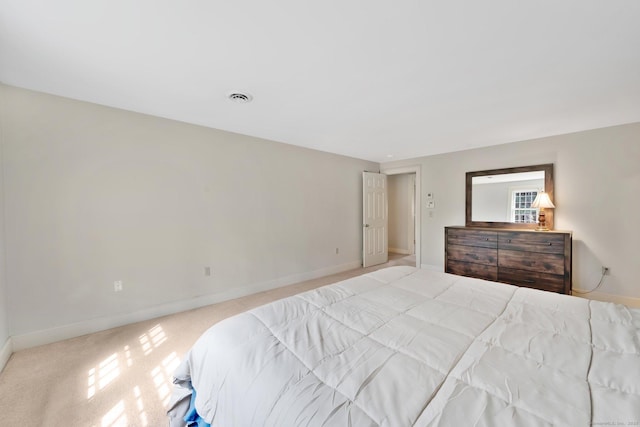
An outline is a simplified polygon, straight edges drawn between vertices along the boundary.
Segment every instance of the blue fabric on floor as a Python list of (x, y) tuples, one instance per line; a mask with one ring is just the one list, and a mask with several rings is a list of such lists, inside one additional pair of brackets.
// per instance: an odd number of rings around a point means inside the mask
[(192, 392), (189, 409), (187, 413), (184, 418), (184, 422), (185, 421), (189, 427), (195, 426), (200, 427), (211, 427), (210, 424), (205, 421), (196, 411), (195, 406), (196, 390), (192, 388)]

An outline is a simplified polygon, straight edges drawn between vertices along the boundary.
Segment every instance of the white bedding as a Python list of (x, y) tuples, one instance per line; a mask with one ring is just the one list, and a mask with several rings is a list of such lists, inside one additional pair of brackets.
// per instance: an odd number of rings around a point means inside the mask
[(247, 426), (539, 426), (640, 425), (640, 311), (622, 306), (409, 267), (391, 267), (271, 303), (218, 323), (202, 335), (176, 371), (176, 383), (188, 390), (192, 386), (197, 392), (195, 407), (202, 418), (216, 427)]

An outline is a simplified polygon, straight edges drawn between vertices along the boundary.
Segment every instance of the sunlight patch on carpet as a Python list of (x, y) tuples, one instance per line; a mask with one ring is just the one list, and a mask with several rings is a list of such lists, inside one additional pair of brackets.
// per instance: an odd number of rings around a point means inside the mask
[(118, 354), (114, 353), (106, 359), (101, 362), (98, 367), (90, 369), (88, 373), (88, 387), (87, 398), (90, 399), (95, 395), (97, 391), (103, 389), (120, 375), (120, 371), (118, 359)]
[(138, 386), (135, 386), (133, 390), (139, 417), (141, 423), (140, 426), (143, 427), (148, 427), (148, 418), (146, 412), (145, 412), (140, 389)]
[(174, 351), (163, 360), (161, 365), (154, 368), (151, 372), (155, 387), (159, 397), (165, 407), (169, 404), (172, 385), (172, 378), (174, 370), (176, 369), (180, 362), (179, 358)]
[(159, 323), (153, 327), (147, 332), (143, 334), (139, 337), (139, 341), (142, 347), (145, 356), (149, 355), (153, 350), (155, 348), (157, 348), (167, 340), (167, 336)]
[(101, 424), (102, 427), (125, 427), (128, 425), (126, 416), (124, 412), (125, 406), (123, 400), (121, 400), (108, 412), (103, 416)]

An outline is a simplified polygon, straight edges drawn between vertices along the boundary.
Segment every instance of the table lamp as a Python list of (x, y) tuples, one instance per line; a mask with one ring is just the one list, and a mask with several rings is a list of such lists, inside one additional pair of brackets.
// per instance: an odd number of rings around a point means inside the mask
[(533, 208), (539, 208), (539, 214), (537, 231), (549, 231), (545, 223), (545, 217), (544, 208), (555, 208), (555, 206), (550, 199), (547, 193), (542, 191), (537, 194), (535, 199), (530, 206)]

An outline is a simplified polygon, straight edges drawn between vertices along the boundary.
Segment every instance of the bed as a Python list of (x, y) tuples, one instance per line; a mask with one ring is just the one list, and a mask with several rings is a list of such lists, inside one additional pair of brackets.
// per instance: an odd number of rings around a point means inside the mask
[(169, 413), (171, 425), (186, 425), (182, 419), (189, 410), (214, 427), (247, 426), (537, 426), (640, 425), (640, 309), (410, 267), (391, 267), (283, 299), (219, 322), (200, 337), (175, 372), (175, 389)]

